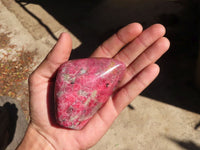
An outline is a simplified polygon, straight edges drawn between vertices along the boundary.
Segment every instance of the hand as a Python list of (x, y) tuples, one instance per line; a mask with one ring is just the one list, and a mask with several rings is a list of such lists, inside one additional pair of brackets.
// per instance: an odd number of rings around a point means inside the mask
[(71, 150), (86, 149), (96, 144), (105, 133), (122, 110), (137, 96), (155, 79), (159, 72), (159, 66), (154, 63), (156, 61), (168, 50), (170, 44), (167, 38), (163, 37), (165, 33), (165, 29), (162, 25), (156, 24), (143, 31), (141, 25), (137, 23), (132, 23), (123, 28), (107, 40), (95, 50), (91, 57), (103, 57), (114, 58), (124, 62), (127, 67), (124, 77), (120, 84), (116, 93), (112, 95), (103, 108), (100, 109), (82, 130), (70, 130), (59, 127), (53, 124), (50, 116), (52, 111), (48, 105), (53, 101), (53, 96), (55, 77), (56, 71), (61, 64), (69, 59), (72, 47), (72, 42), (70, 36), (66, 33), (61, 34), (60, 38), (55, 46), (46, 58), (32, 74), (29, 79), (30, 99), (31, 121), (29, 127), (32, 130), (36, 131), (38, 135), (42, 136), (53, 149), (60, 150)]

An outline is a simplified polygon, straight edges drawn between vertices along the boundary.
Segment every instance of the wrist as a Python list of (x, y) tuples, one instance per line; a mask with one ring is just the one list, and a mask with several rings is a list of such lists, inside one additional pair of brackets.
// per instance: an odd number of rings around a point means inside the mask
[(18, 147), (17, 150), (54, 150), (53, 146), (47, 141), (47, 139), (40, 134), (35, 128), (30, 125), (29, 126), (24, 137), (24, 138), (21, 143)]

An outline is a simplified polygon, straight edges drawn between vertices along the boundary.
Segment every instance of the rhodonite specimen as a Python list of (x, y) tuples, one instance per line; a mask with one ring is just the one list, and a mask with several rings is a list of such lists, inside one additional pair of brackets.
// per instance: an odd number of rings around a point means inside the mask
[(55, 86), (55, 91), (56, 117), (57, 123), (61, 126), (66, 128), (77, 129), (82, 129), (92, 117), (105, 103), (109, 98), (113, 92), (117, 84), (122, 77), (126, 67), (123, 63), (118, 61), (114, 59), (104, 58), (88, 58), (84, 59), (70, 60), (61, 65), (59, 69), (58, 69)]

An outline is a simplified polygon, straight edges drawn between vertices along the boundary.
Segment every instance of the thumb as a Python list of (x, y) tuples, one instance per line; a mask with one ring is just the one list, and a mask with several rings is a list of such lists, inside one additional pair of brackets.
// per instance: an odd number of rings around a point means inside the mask
[[(62, 63), (63, 63), (69, 59), (71, 53), (72, 47), (72, 41), (70, 35), (67, 33), (62, 33), (60, 36), (58, 41), (54, 47), (49, 53), (47, 56), (34, 72), (32, 74), (30, 77), (30, 81), (31, 81), (34, 80), (34, 83), (35, 82), (48, 81), (54, 75), (56, 71)], [(38, 79), (36, 80), (33, 79)]]

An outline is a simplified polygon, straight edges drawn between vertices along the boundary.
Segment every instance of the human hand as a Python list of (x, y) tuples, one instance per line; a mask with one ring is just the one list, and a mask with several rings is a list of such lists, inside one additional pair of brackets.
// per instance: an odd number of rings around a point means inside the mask
[(57, 70), (60, 65), (69, 59), (72, 47), (72, 42), (70, 36), (66, 33), (62, 33), (57, 43), (45, 59), (32, 74), (29, 79), (30, 101), (31, 121), (26, 135), (19, 148), (23, 149), (29, 141), (25, 141), (32, 133), (42, 141), (39, 148), (43, 149), (72, 150), (87, 149), (95, 145), (106, 132), (122, 110), (137, 96), (155, 79), (159, 72), (159, 66), (155, 64), (155, 61), (159, 59), (168, 49), (170, 44), (167, 38), (163, 37), (165, 33), (165, 29), (162, 25), (156, 24), (143, 31), (141, 25), (137, 23), (132, 23), (123, 28), (107, 40), (95, 50), (91, 57), (104, 57), (117, 59), (125, 63), (127, 67), (124, 77), (120, 83), (116, 92), (111, 96), (107, 102), (93, 117), (83, 129), (79, 130), (72, 130), (63, 128), (56, 125), (51, 119), (53, 110), (51, 105), (54, 100), (53, 94), (54, 92), (55, 75)]

